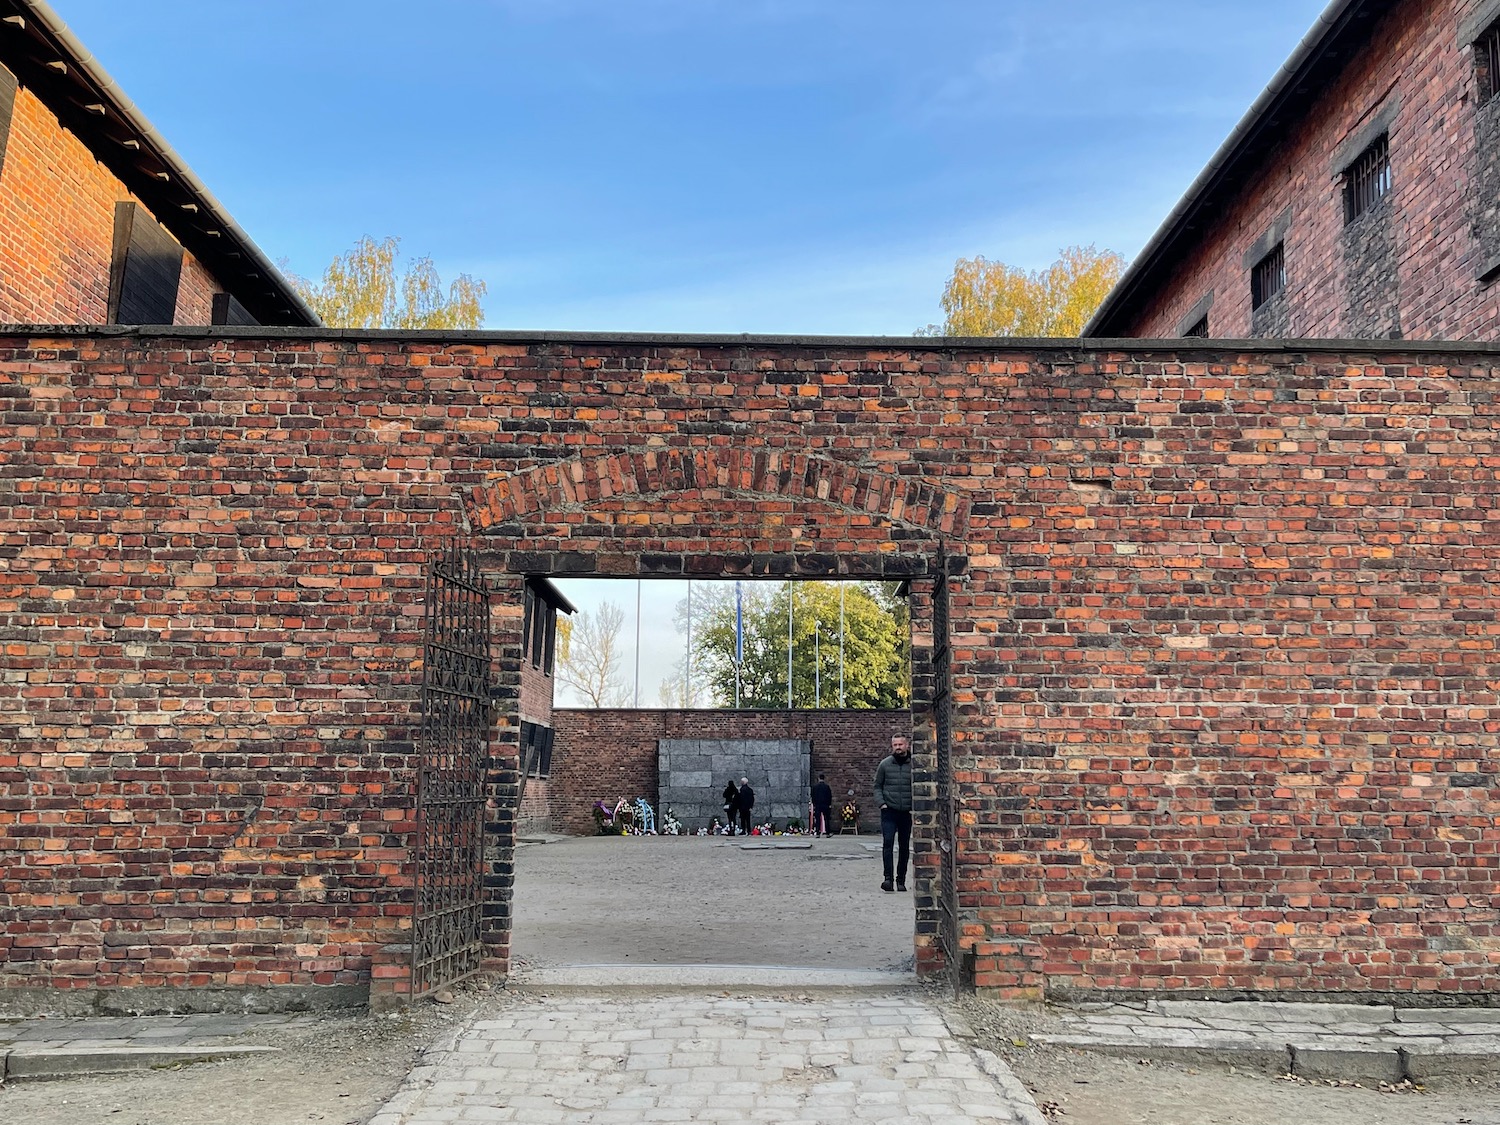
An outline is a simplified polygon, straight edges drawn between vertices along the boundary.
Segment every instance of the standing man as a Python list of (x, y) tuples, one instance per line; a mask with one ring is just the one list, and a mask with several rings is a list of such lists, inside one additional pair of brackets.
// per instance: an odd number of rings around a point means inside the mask
[(751, 812), (755, 803), (755, 795), (747, 777), (742, 777), (737, 795), (737, 806), (739, 813), (741, 834), (748, 836), (751, 832)]
[(811, 789), (811, 803), (813, 814), (811, 827), (815, 836), (822, 836), (826, 837), (830, 835), (830, 824), (833, 796), (831, 788), (827, 783), (825, 774), (819, 773), (817, 782)]
[(731, 836), (735, 834), (736, 813), (738, 805), (738, 789), (732, 778), (727, 781), (721, 795), (724, 814), (724, 834)]
[[(899, 735), (891, 737), (891, 754), (877, 766), (874, 785), (875, 800), (880, 810), (883, 842), (882, 851), (884, 878), (880, 888), (885, 892), (906, 891), (906, 876), (909, 859), (912, 822), (912, 787), (909, 737)], [(893, 881), (893, 844), (899, 836), (899, 856), (894, 868), (894, 886)]]

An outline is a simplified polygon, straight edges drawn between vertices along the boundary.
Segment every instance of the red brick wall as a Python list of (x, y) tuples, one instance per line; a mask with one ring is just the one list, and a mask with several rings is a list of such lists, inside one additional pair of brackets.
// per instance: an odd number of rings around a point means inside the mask
[(1242, 256), (1289, 206), (1292, 224), (1285, 237), (1287, 283), (1285, 315), (1276, 335), (1291, 338), (1373, 336), (1361, 311), (1369, 297), (1349, 290), (1354, 282), (1340, 246), (1345, 228), (1342, 180), (1331, 164), (1337, 150), (1391, 94), (1401, 103), (1389, 130), (1393, 188), (1384, 205), (1392, 207), (1395, 281), (1402, 333), (1412, 339), (1496, 339), (1500, 334), (1500, 284), (1481, 284), (1477, 276), (1485, 256), (1473, 210), (1481, 196), (1493, 194), (1480, 174), (1480, 162), (1494, 159), (1475, 142), (1482, 115), (1495, 111), (1478, 109), (1473, 55), (1457, 41), (1458, 22), (1474, 5), (1466, 0), (1407, 0), (1383, 21), (1372, 42), (1351, 60), (1343, 76), (1288, 128), (1286, 140), (1264, 167), (1252, 174), (1241, 198), (1216, 216), (1207, 237), (1176, 269), (1123, 334), (1144, 337), (1174, 337), (1187, 313), (1211, 289), (1215, 296), (1208, 320), (1212, 336), (1227, 339), (1253, 336), (1250, 277)]
[[(812, 742), (810, 768), (813, 781), (824, 771), (840, 805), (848, 788), (854, 788), (862, 812), (862, 830), (876, 830), (879, 822), (871, 792), (875, 767), (888, 752), (892, 734), (911, 734), (912, 716), (904, 711), (780, 711), (559, 709), (555, 714), (556, 739), (551, 786), (551, 817), (555, 830), (590, 835), (595, 827), (591, 809), (600, 799), (612, 806), (620, 797), (644, 796), (655, 805), (658, 788), (657, 743), (663, 739), (806, 739)], [(715, 785), (718, 790), (728, 778), (719, 778)]]
[(553, 831), (550, 808), (550, 780), (532, 777), (527, 780), (524, 793), (517, 814), (517, 832), (522, 834)]
[[(0, 174), (0, 323), (103, 325), (107, 319), (116, 203), (135, 198), (74, 134), (61, 127), (55, 115), (27, 89), (17, 90), (11, 129)], [(179, 324), (210, 324), (213, 294), (223, 288), (194, 257), (185, 253), (175, 320)]]
[[(364, 980), (379, 949), (408, 936), (414, 717), (426, 551), (457, 532), (497, 582), (494, 647), (501, 719), (492, 748), (488, 938), (494, 965), (505, 965), (514, 816), (521, 574), (911, 576), (918, 840), (915, 873), (918, 965), (940, 965), (945, 856), (954, 857), (957, 914), (982, 987), (1005, 992), (1050, 989), (1494, 994), (1500, 958), (1500, 595), (1492, 578), (1500, 565), (1500, 354), (1464, 344), (1252, 351), (1142, 344), (1129, 351), (897, 343), (461, 337), (450, 342), (264, 331), (228, 338), (183, 332), (0, 340), (0, 986), (311, 985)], [(934, 741), (935, 570), (949, 574), (955, 836), (936, 798), (941, 747)]]
[(522, 719), (544, 726), (552, 726), (553, 678), (527, 659), (521, 665), (519, 714)]

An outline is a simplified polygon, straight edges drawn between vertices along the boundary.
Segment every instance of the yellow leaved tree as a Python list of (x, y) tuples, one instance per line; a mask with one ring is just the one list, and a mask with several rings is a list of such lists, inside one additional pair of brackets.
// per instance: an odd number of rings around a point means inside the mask
[(342, 328), (478, 329), (484, 320), (481, 300), (487, 291), (487, 284), (463, 273), (445, 290), (430, 256), (415, 259), (398, 278), (399, 238), (389, 237), (378, 241), (366, 235), (348, 252), (335, 258), (317, 284), (292, 273), (290, 281), (326, 326)]
[(927, 326), (922, 335), (1028, 337), (1077, 337), (1123, 272), (1125, 260), (1113, 251), (1099, 251), (1092, 245), (1062, 249), (1058, 260), (1044, 270), (1029, 272), (980, 257), (958, 260), (942, 296), (945, 324)]

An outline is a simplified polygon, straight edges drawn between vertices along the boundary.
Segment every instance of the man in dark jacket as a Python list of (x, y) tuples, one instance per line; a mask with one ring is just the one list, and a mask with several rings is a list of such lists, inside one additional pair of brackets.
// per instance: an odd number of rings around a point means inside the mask
[[(909, 859), (912, 822), (912, 794), (910, 744), (908, 737), (898, 735), (891, 738), (891, 754), (880, 762), (875, 775), (874, 796), (880, 811), (883, 842), (882, 851), (884, 878), (880, 888), (885, 892), (906, 891), (906, 876)], [(893, 881), (893, 845), (899, 837), (899, 856), (894, 868), (894, 886)]]
[(737, 796), (737, 806), (739, 813), (741, 834), (749, 835), (751, 831), (751, 812), (755, 803), (755, 793), (749, 782), (748, 777), (742, 777)]
[(812, 823), (810, 827), (815, 836), (829, 836), (833, 799), (831, 787), (826, 783), (826, 775), (820, 773), (817, 782), (811, 789)]

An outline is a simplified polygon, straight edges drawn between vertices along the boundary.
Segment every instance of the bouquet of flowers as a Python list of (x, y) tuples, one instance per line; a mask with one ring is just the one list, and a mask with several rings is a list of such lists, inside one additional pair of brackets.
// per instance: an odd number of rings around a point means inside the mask
[(858, 804), (851, 798), (844, 803), (841, 810), (841, 816), (842, 822), (845, 827), (853, 827), (857, 824), (860, 810)]
[(675, 815), (672, 809), (669, 807), (664, 810), (664, 825), (662, 830), (663, 834), (676, 836), (682, 834), (682, 825), (679, 819)]

